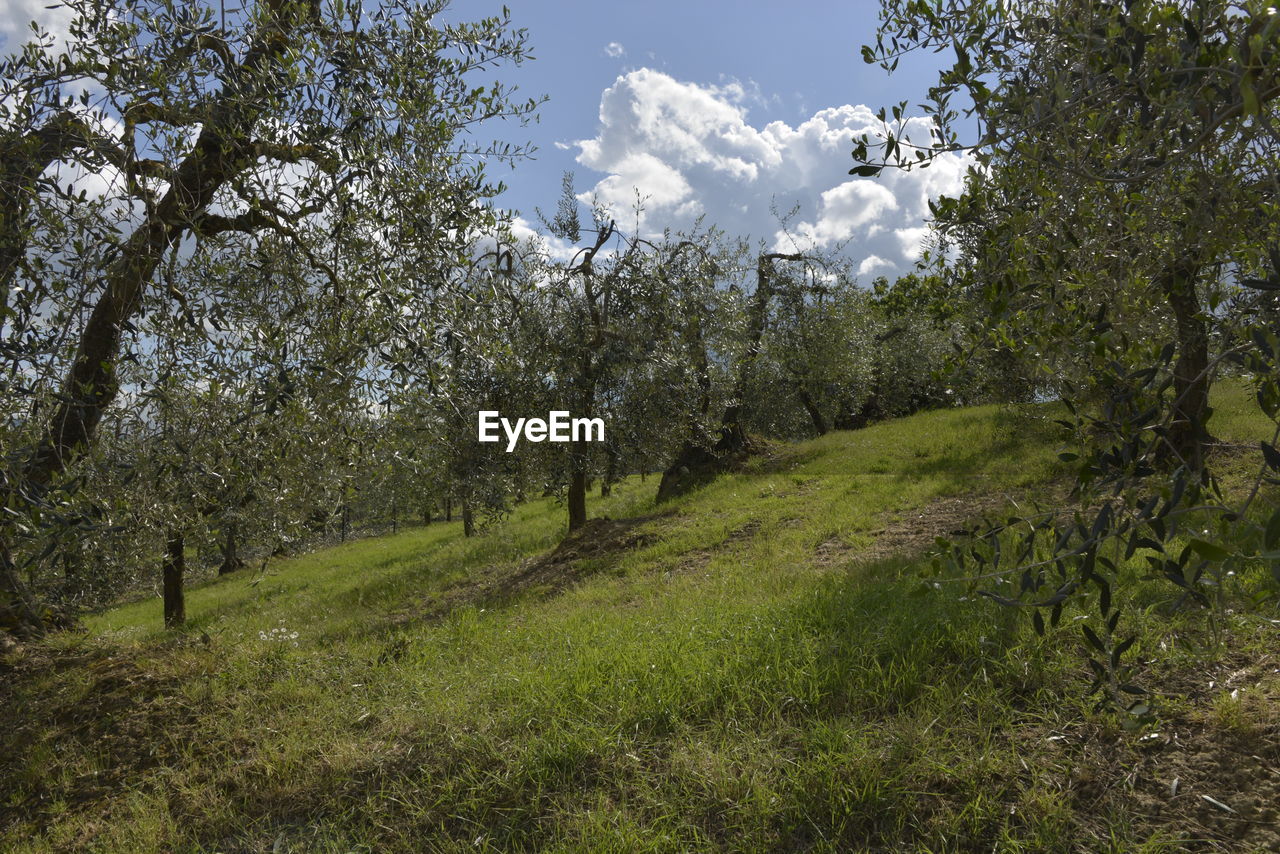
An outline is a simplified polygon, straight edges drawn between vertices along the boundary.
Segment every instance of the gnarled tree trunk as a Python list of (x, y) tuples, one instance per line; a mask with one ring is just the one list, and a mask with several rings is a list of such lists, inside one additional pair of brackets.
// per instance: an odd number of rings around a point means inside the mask
[(816, 403), (802, 384), (797, 384), (796, 392), (801, 403), (809, 415), (815, 430), (819, 436), (826, 434), (829, 430), (826, 420)]
[[(264, 24), (259, 37), (235, 68), (227, 68), (228, 78), (238, 81), (213, 97), (191, 151), (168, 177), (168, 189), (118, 251), (102, 275), (100, 293), (79, 336), (77, 353), (62, 386), (58, 403), (33, 454), (0, 499), (7, 506), (37, 503), (41, 494), (94, 439), (100, 420), (118, 392), (117, 368), (122, 334), (141, 307), (143, 293), (165, 253), (189, 231), (240, 229), (240, 221), (206, 214), (219, 189), (259, 158), (251, 135), (269, 99), (264, 96), (278, 84), (272, 71), (291, 48), (293, 31), (302, 23), (303, 4), (277, 0), (267, 5), (273, 20)], [(0, 607), (16, 610), (29, 633), (40, 634), (44, 629), (33, 607), (34, 598), (7, 564), (0, 576), (5, 600)], [(67, 148), (108, 146), (109, 141), (76, 138), (75, 130), (61, 114), (50, 122), (50, 136), (70, 141)], [(17, 257), (12, 239), (0, 239), (0, 277), (12, 277)], [(9, 555), (14, 539), (7, 517), (0, 525), (0, 549)], [(23, 223), (8, 221), (22, 214), (22, 209), (5, 207), (3, 231), (10, 233)], [(97, 152), (109, 160), (120, 158), (121, 152), (106, 149)]]
[(221, 548), (222, 560), (219, 569), (219, 575), (226, 575), (238, 570), (244, 566), (244, 561), (239, 557), (238, 548), (238, 525), (232, 522), (225, 525), (223, 541)]
[[(38, 636), (44, 633), (44, 622), (41, 618), (37, 602), (21, 579), (13, 559), (11, 549), (7, 541), (0, 541), (0, 589), (5, 595), (0, 601), (0, 624), (5, 628), (14, 629), (21, 635)], [(0, 529), (0, 536), (4, 536), (4, 532)]]
[(742, 419), (748, 382), (760, 352), (763, 337), (768, 321), (768, 305), (775, 291), (772, 282), (773, 263), (780, 260), (793, 261), (805, 260), (802, 254), (766, 253), (759, 257), (757, 265), (757, 285), (748, 314), (748, 345), (739, 364), (730, 401), (722, 416), (718, 440), (710, 450), (692, 438), (686, 439), (675, 460), (664, 472), (656, 499), (663, 501), (676, 496), (720, 473), (732, 460), (747, 452), (748, 443)]
[(462, 519), (465, 538), (475, 536), (475, 527), (473, 510), (470, 501), (464, 499), (462, 503)]

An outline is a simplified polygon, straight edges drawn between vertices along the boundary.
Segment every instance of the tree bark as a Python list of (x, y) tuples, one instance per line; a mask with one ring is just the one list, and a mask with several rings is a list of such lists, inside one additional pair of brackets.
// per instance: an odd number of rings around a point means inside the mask
[(469, 538), (475, 535), (474, 513), (470, 502), (465, 499), (462, 503), (462, 519), (464, 532), (464, 536)]
[[(7, 623), (11, 623), (18, 633), (31, 637), (41, 637), (45, 632), (46, 626), (40, 615), (37, 602), (19, 576), (17, 568), (13, 560), (11, 549), (7, 541), (0, 541), (0, 585), (4, 594), (4, 601), (0, 603), (0, 617)], [(0, 529), (0, 536), (4, 536), (4, 532)]]
[(748, 314), (748, 345), (739, 363), (730, 400), (722, 416), (719, 437), (713, 448), (708, 449), (691, 438), (686, 439), (675, 459), (665, 471), (659, 485), (657, 500), (667, 500), (708, 479), (725, 468), (727, 462), (747, 450), (747, 437), (742, 423), (747, 385), (761, 349), (761, 344), (768, 321), (768, 305), (775, 292), (772, 279), (774, 261), (805, 261), (803, 254), (765, 253), (759, 256), (757, 264), (757, 285)]
[(768, 323), (768, 305), (775, 292), (772, 278), (774, 261), (780, 260), (793, 261), (805, 260), (802, 254), (766, 253), (759, 257), (757, 265), (757, 285), (748, 317), (748, 345), (739, 364), (731, 399), (722, 418), (721, 437), (716, 450), (722, 453), (740, 450), (745, 447), (745, 432), (741, 425), (748, 381), (760, 353), (764, 333)]
[(587, 519), (586, 499), (587, 485), (587, 478), (585, 472), (576, 468), (571, 474), (567, 497), (569, 521), (569, 529), (571, 533), (580, 529), (585, 526)]
[(181, 532), (171, 531), (167, 537), (165, 558), (162, 569), (164, 625), (168, 628), (181, 627), (185, 622), (185, 598), (184, 594), (185, 550), (184, 536)]
[(221, 549), (222, 559), (218, 574), (225, 575), (236, 571), (243, 567), (244, 562), (238, 555), (238, 525), (234, 523), (227, 523), (224, 532), (224, 537)]
[(84, 591), (86, 581), (84, 572), (83, 559), (83, 549), (79, 540), (65, 546), (62, 552), (61, 559), (63, 570), (63, 598), (68, 601), (73, 601), (79, 598)]
[(828, 432), (829, 428), (824, 417), (816, 403), (802, 384), (798, 384), (796, 389), (798, 398), (809, 415), (815, 430), (819, 436), (824, 435)]
[(607, 459), (606, 470), (602, 478), (600, 493), (601, 498), (605, 498), (611, 495), (612, 486), (618, 479), (619, 454), (616, 448), (610, 443), (606, 445), (606, 455)]
[(1192, 259), (1180, 259), (1161, 280), (1161, 288), (1175, 317), (1178, 354), (1174, 364), (1174, 397), (1168, 441), (1168, 451), (1170, 455), (1193, 471), (1200, 471), (1204, 466), (1206, 446), (1209, 440), (1206, 423), (1211, 413), (1209, 406), (1209, 338), (1207, 322), (1201, 311), (1195, 288), (1201, 267)]

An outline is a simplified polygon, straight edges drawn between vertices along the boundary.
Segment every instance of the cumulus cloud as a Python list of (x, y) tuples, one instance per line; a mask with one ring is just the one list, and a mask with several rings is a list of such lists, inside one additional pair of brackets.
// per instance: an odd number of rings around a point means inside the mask
[[(870, 107), (849, 105), (821, 109), (795, 127), (779, 120), (757, 128), (748, 118), (748, 103), (759, 102), (758, 92), (735, 81), (701, 85), (679, 81), (661, 72), (643, 67), (620, 76), (601, 96), (597, 136), (576, 142), (579, 163), (606, 175), (580, 197), (597, 200), (625, 222), (639, 192), (645, 207), (641, 227), (655, 232), (668, 225), (687, 226), (700, 214), (729, 232), (767, 239), (778, 249), (830, 248), (843, 244), (863, 275), (903, 273), (916, 260), (927, 232), (928, 200), (960, 191), (966, 164), (960, 156), (945, 155), (928, 168), (905, 172), (888, 170), (878, 179), (850, 178), (852, 138), (882, 128)], [(925, 119), (909, 119), (906, 131), (920, 139), (929, 132)], [(784, 230), (773, 212), (798, 211)]]
[(878, 270), (885, 268), (893, 269), (894, 265), (890, 262), (875, 255), (869, 255), (861, 261), (856, 271), (858, 276), (863, 277), (876, 274)]
[(620, 43), (616, 41), (612, 41), (604, 47), (604, 53), (611, 58), (619, 58), (625, 55), (626, 52), (624, 46)]

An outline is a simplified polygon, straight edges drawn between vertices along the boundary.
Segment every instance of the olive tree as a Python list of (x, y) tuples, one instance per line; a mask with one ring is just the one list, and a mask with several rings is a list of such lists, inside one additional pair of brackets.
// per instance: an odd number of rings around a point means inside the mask
[[(974, 162), (965, 196), (935, 205), (939, 223), (960, 241), (962, 265), (998, 320), (1011, 320), (1018, 334), (1034, 333), (1039, 348), (1110, 334), (1117, 346), (1149, 337), (1152, 317), (1161, 318), (1159, 335), (1173, 347), (1164, 455), (1197, 469), (1203, 464), (1211, 369), (1210, 316), (1222, 299), (1223, 267), (1250, 264), (1266, 239), (1277, 190), (1275, 108), (1280, 91), (1280, 16), (1265, 2), (1095, 2), (1088, 0), (980, 3), (956, 0), (937, 3), (891, 0), (883, 5), (876, 44), (864, 48), (864, 58), (892, 70), (904, 54), (915, 50), (950, 49), (957, 59), (932, 90), (927, 133), (903, 120), (906, 104), (895, 106), (878, 139), (863, 137), (855, 147), (855, 174), (872, 175), (884, 167), (923, 168), (943, 152), (966, 152)], [(1124, 335), (1126, 322), (1139, 334)]]
[[(377, 339), (401, 325), (400, 305), (429, 298), (430, 273), (459, 261), (468, 229), (490, 217), (478, 202), (491, 190), (481, 171), (486, 155), (509, 156), (518, 150), (468, 143), (467, 129), (489, 118), (526, 115), (535, 104), (514, 102), (507, 87), (476, 84), (476, 74), (525, 57), (524, 37), (504, 16), (466, 24), (442, 24), (443, 1), (388, 0), (374, 8), (341, 0), (261, 0), (226, 14), (215, 4), (146, 0), (68, 0), (74, 23), (59, 53), (30, 44), (0, 63), (0, 183), (0, 282), (6, 416), (0, 554), (4, 609), (29, 631), (40, 631), (40, 609), (18, 566), (53, 518), (70, 467), (95, 444), (101, 422), (120, 396), (120, 365), (138, 345), (137, 320), (146, 313), (188, 313), (197, 324), (217, 312), (216, 295), (203, 291), (198, 280), (184, 280), (185, 291), (161, 281), (162, 266), (226, 252), (246, 252), (268, 240), (286, 247), (309, 300), (328, 320), (299, 343), (321, 360), (334, 350), (350, 352), (354, 335), (368, 358), (377, 358)], [(106, 190), (93, 194), (65, 178), (99, 171), (109, 178)]]
[(1258, 486), (1280, 469), (1280, 452), (1264, 441), (1256, 486), (1241, 499), (1225, 495), (1204, 466), (1209, 440), (1209, 385), (1218, 366), (1236, 361), (1251, 375), (1262, 411), (1273, 420), (1280, 416), (1276, 363), (1280, 343), (1258, 313), (1230, 311), (1239, 288), (1280, 289), (1275, 218), (1280, 208), (1280, 61), (1280, 17), (1269, 3), (1055, 0), (998, 3), (886, 1), (876, 44), (863, 49), (866, 59), (892, 69), (906, 51), (948, 48), (957, 58), (932, 91), (928, 140), (905, 132), (899, 104), (879, 136), (856, 142), (854, 173), (870, 176), (885, 168), (923, 168), (940, 153), (963, 151), (974, 160), (964, 196), (938, 202), (934, 212), (958, 250), (957, 283), (979, 297), (992, 319), (996, 346), (1028, 342), (1028, 351), (1074, 363), (1086, 394), (1069, 382), (1060, 385), (1080, 453), (1063, 455), (1077, 464), (1080, 488), (1106, 487), (1106, 497), (1071, 521), (1050, 513), (1015, 519), (950, 552), (953, 565), (979, 564), (981, 579), (1018, 578), (1013, 597), (987, 592), (999, 602), (1030, 605), (1037, 630), (1056, 624), (1066, 601), (1092, 593), (1099, 621), (1082, 624), (1096, 686), (1105, 699), (1141, 717), (1148, 709), (1122, 657), (1135, 641), (1119, 634), (1118, 565), (1143, 550), (1153, 572), (1177, 585), (1180, 600), (1221, 606), (1235, 570), (1275, 556), (1280, 545), (1280, 512), (1259, 519)]

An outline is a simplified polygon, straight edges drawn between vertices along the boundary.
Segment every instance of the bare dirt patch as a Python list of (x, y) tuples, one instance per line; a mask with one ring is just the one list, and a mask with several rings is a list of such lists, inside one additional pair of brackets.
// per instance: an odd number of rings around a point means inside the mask
[[(1106, 840), (1118, 815), (1134, 826), (1136, 838), (1156, 836), (1177, 842), (1178, 851), (1229, 852), (1280, 852), (1280, 682), (1275, 656), (1252, 660), (1240, 652), (1215, 666), (1187, 668), (1169, 677), (1193, 688), (1189, 694), (1177, 693), (1180, 702), (1161, 702), (1159, 723), (1144, 732), (1126, 732), (1094, 722), (1052, 733), (1034, 725), (1016, 729), (1013, 735), (1026, 762), (1054, 770), (1060, 797), (1071, 803), (1085, 839)], [(1232, 690), (1240, 692), (1240, 718), (1224, 718), (1217, 698)], [(1166, 698), (1173, 694), (1172, 686), (1160, 679)]]
[(1277, 808), (1280, 803), (1280, 746), (1275, 728), (1255, 740), (1193, 719), (1174, 719), (1166, 722), (1167, 731), (1150, 740), (1146, 753), (1135, 758), (1133, 769), (1135, 803), (1152, 825), (1175, 829), (1180, 837), (1206, 840), (1206, 851), (1216, 842), (1218, 850), (1247, 851), (1280, 851), (1280, 825), (1277, 821)]
[[(814, 561), (821, 569), (848, 563), (854, 560), (872, 562), (898, 555), (912, 555), (921, 553), (934, 544), (938, 537), (951, 538), (975, 533), (982, 518), (1004, 511), (1019, 512), (1028, 509), (1027, 493), (1005, 493), (971, 494), (938, 498), (923, 507), (907, 512), (881, 528), (868, 532), (872, 544), (862, 547), (850, 545), (838, 537), (832, 537), (817, 545)], [(1034, 494), (1047, 501), (1049, 493), (1043, 487)]]
[(753, 520), (745, 524), (731, 530), (724, 540), (713, 547), (694, 549), (682, 554), (674, 571), (681, 573), (692, 572), (700, 570), (706, 566), (714, 555), (724, 550), (745, 542), (755, 537), (761, 527), (761, 523), (757, 520)]

